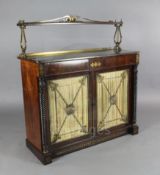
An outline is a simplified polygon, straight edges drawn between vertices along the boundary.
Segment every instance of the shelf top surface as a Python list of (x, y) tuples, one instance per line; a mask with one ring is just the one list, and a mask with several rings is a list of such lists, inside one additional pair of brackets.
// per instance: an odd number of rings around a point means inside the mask
[(122, 50), (121, 52), (117, 53), (112, 49), (110, 48), (93, 48), (89, 49), (73, 50), (65, 50), (49, 52), (28, 53), (25, 55), (19, 55), (18, 58), (21, 59), (30, 61), (38, 63), (47, 63), (64, 61), (75, 60), (89, 59), (92, 58), (105, 57), (121, 55), (130, 54), (136, 54), (139, 52), (133, 51), (128, 51)]

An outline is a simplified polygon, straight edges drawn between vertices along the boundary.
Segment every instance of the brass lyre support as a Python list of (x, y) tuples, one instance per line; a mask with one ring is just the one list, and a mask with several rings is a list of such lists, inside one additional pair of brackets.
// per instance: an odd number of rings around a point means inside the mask
[(114, 49), (116, 52), (120, 52), (121, 50), (120, 43), (121, 45), (122, 40), (121, 27), (123, 24), (122, 19), (120, 22), (116, 22), (116, 20), (114, 25), (116, 28), (116, 30), (114, 36), (114, 41), (115, 45)]
[(27, 42), (25, 33), (26, 25), (25, 27), (25, 23), (22, 19), (20, 22), (19, 20), (19, 24), (21, 24), (20, 27), (21, 33), (20, 42), (20, 46), (22, 51), (22, 55), (26, 55), (25, 54), (27, 47)]
[(114, 36), (114, 41), (115, 45), (113, 49), (116, 51), (114, 52), (120, 52), (121, 50), (120, 45), (122, 41), (122, 36), (120, 28), (121, 27), (123, 23), (121, 19), (121, 21), (114, 21), (110, 20), (106, 21), (98, 20), (94, 20), (86, 18), (82, 18), (78, 16), (68, 15), (65, 16), (49, 20), (38, 21), (30, 22), (25, 22), (24, 20), (20, 20), (17, 25), (18, 26), (20, 27), (21, 31), (21, 37), (20, 44), (22, 52), (22, 55), (25, 55), (27, 47), (27, 43), (25, 34), (25, 30), (27, 26), (33, 26), (50, 25), (54, 25), (61, 24), (59, 25), (66, 24), (71, 24), (75, 25), (80, 24), (85, 25), (83, 24), (92, 25), (113, 25), (117, 28), (116, 29)]

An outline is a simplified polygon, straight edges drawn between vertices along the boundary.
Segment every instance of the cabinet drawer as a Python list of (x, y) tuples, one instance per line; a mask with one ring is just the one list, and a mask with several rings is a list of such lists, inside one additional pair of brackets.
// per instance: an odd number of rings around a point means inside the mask
[(81, 60), (67, 61), (52, 63), (48, 63), (44, 65), (44, 75), (53, 75), (62, 74), (74, 72), (88, 71), (89, 69), (88, 60), (84, 59), (86, 60)]
[(104, 58), (105, 57), (101, 58), (95, 58), (90, 60), (90, 70), (94, 70), (101, 69), (103, 68), (108, 69), (116, 67), (131, 65), (139, 64), (138, 63), (137, 55), (136, 54), (132, 54), (130, 55), (121, 55), (108, 57)]

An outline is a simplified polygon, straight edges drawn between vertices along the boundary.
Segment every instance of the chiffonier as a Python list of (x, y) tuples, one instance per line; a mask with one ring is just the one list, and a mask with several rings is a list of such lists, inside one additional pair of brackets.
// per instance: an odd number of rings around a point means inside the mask
[[(31, 22), (19, 21), (18, 25), (21, 30), (21, 46), (22, 52), (18, 57), (20, 61), (21, 65), (25, 117), (26, 129), (26, 145), (37, 157), (43, 164), (51, 163), (53, 158), (84, 148), (127, 134), (138, 134), (138, 127), (136, 124), (136, 111), (137, 77), (137, 66), (139, 62), (139, 52), (133, 52), (125, 51), (120, 48), (121, 38), (122, 38), (120, 28), (122, 25), (122, 21), (98, 21), (68, 15), (61, 18), (50, 20), (35, 22)], [(46, 25), (49, 24), (104, 24), (113, 25), (117, 28), (114, 36), (115, 48), (94, 48), (74, 50), (69, 50), (48, 52), (26, 53), (26, 46), (25, 27), (33, 25)]]

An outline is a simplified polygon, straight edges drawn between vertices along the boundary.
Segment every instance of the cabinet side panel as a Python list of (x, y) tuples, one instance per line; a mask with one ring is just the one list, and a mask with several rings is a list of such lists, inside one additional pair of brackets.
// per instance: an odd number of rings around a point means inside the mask
[(41, 141), (41, 134), (40, 117), (39, 98), (39, 92), (38, 81), (39, 71), (38, 64), (23, 60), (21, 60), (21, 67), (22, 79), (23, 91), (24, 105), (25, 119), (26, 127), (26, 131), (27, 139), (36, 147), (40, 150), (42, 150)]

